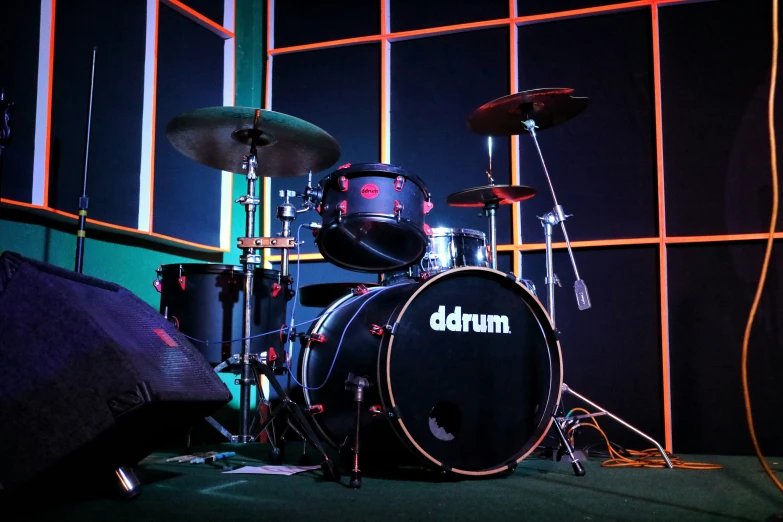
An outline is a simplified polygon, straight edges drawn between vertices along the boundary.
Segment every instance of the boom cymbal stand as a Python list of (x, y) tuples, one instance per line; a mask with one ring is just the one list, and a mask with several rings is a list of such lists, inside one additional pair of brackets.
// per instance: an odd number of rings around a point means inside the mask
[[(555, 328), (555, 303), (554, 286), (559, 283), (553, 270), (553, 256), (552, 235), (554, 226), (560, 223), (564, 238), (576, 279), (574, 287), (579, 310), (589, 309), (591, 304), (586, 285), (580, 277), (567, 233), (565, 222), (566, 218), (571, 216), (565, 214), (562, 206), (558, 203), (550, 176), (541, 150), (537, 138), (536, 130), (537, 126), (534, 119), (522, 120), (522, 124), (529, 134), (534, 143), (549, 186), (554, 205), (553, 210), (543, 216), (539, 217), (545, 232), (545, 250), (547, 298), (547, 308), (553, 328)], [(564, 432), (567, 422), (577, 422), (583, 418), (605, 415), (652, 443), (660, 452), (667, 467), (673, 468), (671, 461), (665, 450), (656, 440), (590, 400), (563, 383), (561, 392), (570, 394), (596, 409), (599, 413), (567, 417), (562, 414), (562, 399), (554, 416), (554, 423), (565, 449), (569, 456), (575, 474), (582, 477), (585, 472)]]
[[(260, 201), (256, 194), (258, 160), (256, 144), (254, 139), (250, 146), (250, 154), (243, 159), (242, 166), (247, 173), (248, 193), (235, 201), (245, 206), (246, 214), (245, 237), (238, 238), (238, 246), (244, 251), (240, 259), (245, 276), (244, 285), (242, 343), (241, 354), (235, 354), (214, 369), (218, 372), (229, 365), (241, 365), (240, 388), (240, 418), (238, 435), (233, 435), (210, 416), (205, 420), (231, 442), (244, 443), (253, 442), (273, 421), (284, 409), (296, 419), (303, 431), (297, 430), (288, 418), (289, 425), (303, 438), (305, 445), (309, 442), (320, 452), (324, 459), (321, 465), (325, 479), (339, 481), (341, 476), (334, 462), (330, 460), (302, 409), (288, 395), (278, 381), (273, 371), (268, 365), (268, 355), (251, 354), (251, 332), (253, 273), (256, 265), (263, 264), (263, 257), (256, 249), (281, 248), (281, 284), (290, 285), (289, 266), (289, 249), (296, 247), (296, 239), (292, 237), (290, 224), (295, 218), (298, 209), (288, 199), (296, 193), (284, 191), (285, 201), (277, 209), (276, 218), (282, 222), (281, 235), (274, 237), (255, 237), (255, 213)], [(260, 393), (260, 373), (265, 376), (280, 398), (280, 402), (255, 432), (251, 434), (251, 387), (255, 385)]]

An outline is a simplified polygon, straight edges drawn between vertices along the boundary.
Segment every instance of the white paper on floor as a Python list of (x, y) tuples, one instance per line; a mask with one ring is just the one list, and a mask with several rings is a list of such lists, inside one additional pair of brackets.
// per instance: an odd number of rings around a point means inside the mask
[(229, 474), (258, 474), (281, 475), (291, 475), (302, 472), (307, 471), (320, 469), (320, 466), (298, 466), (284, 465), (280, 466), (268, 465), (263, 466), (245, 466), (238, 469), (222, 472)]

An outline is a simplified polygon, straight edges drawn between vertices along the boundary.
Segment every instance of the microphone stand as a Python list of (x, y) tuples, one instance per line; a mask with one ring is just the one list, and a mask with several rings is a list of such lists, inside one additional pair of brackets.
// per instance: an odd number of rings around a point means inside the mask
[[(562, 206), (558, 203), (550, 176), (545, 163), (537, 138), (535, 120), (527, 119), (521, 122), (528, 132), (534, 143), (548, 183), (554, 204), (553, 211), (539, 218), (545, 230), (546, 285), (548, 290), (547, 308), (552, 326), (557, 331), (555, 324), (555, 304), (554, 287), (559, 281), (553, 271), (553, 254), (552, 235), (554, 226), (560, 223), (576, 280), (574, 286), (578, 309), (585, 310), (591, 308), (591, 303), (586, 285), (579, 275), (567, 233), (565, 223), (566, 218), (571, 216), (565, 214)], [(585, 472), (564, 431), (565, 427), (572, 423), (578, 424), (581, 419), (597, 416), (606, 415), (633, 432), (652, 443), (660, 452), (667, 468), (673, 468), (671, 461), (663, 447), (654, 439), (572, 389), (564, 382), (561, 389), (563, 394), (567, 393), (574, 396), (597, 410), (597, 414), (592, 414), (566, 417), (563, 413), (562, 397), (554, 415), (554, 424), (561, 439), (562, 444), (569, 456), (575, 476), (584, 476)]]
[(83, 179), (83, 189), (79, 200), (78, 223), (77, 240), (75, 262), (75, 271), (82, 274), (83, 268), (84, 248), (86, 233), (86, 221), (89, 199), (86, 194), (87, 188), (88, 161), (91, 130), (91, 117), (92, 113), (93, 99), (95, 68), (96, 46), (93, 50), (91, 80), (86, 140)]

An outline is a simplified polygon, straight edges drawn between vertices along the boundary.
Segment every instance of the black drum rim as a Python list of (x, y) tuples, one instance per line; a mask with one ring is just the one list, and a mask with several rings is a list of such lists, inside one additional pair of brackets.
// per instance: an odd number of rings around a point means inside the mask
[[(517, 465), (526, 458), (537, 448), (547, 435), (554, 421), (554, 413), (561, 399), (563, 383), (563, 373), (562, 350), (548, 313), (536, 296), (513, 275), (514, 283), (526, 293), (537, 306), (535, 310), (527, 303), (532, 313), (549, 327), (549, 331), (542, 331), (549, 347), (550, 365), (553, 374), (550, 380), (558, 386), (551, 386), (542, 418), (546, 420), (540, 425), (540, 434), (524, 453), (514, 459)], [(452, 473), (474, 477), (487, 476), (509, 470), (509, 463), (504, 463), (492, 468), (477, 470), (468, 470), (450, 467), (437, 459), (424, 450), (413, 437), (401, 417), (387, 420), (395, 425), (393, 430), (404, 445), (414, 447), (416, 451), (411, 451), (418, 457)], [(377, 379), (383, 410), (392, 411), (399, 405), (395, 403), (390, 372), (391, 364), (391, 357), (395, 334), (391, 333), (384, 351), (378, 353)], [(427, 288), (442, 278), (451, 277), (456, 273), (466, 271), (490, 272), (510, 279), (509, 274), (488, 267), (459, 267), (445, 270), (421, 283), (400, 308), (392, 324), (400, 323), (411, 303)]]

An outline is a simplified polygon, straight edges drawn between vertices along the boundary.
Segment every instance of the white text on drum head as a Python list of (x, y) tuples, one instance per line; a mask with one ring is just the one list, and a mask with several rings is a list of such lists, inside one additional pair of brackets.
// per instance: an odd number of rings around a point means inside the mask
[(430, 325), (433, 330), (438, 331), (469, 332), (471, 331), (479, 333), (499, 333), (510, 334), (509, 323), (508, 317), (504, 315), (473, 314), (463, 313), (460, 306), (455, 306), (453, 312), (446, 315), (446, 306), (439, 306), (438, 311), (432, 314), (430, 318)]

